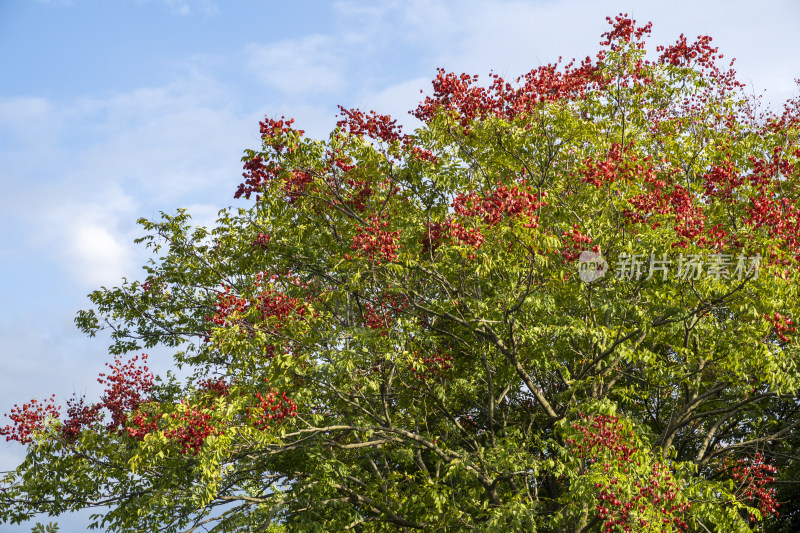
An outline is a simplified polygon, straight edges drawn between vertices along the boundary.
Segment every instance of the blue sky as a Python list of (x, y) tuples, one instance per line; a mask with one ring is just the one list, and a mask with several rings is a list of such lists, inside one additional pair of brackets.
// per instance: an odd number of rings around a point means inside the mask
[[(136, 278), (146, 255), (131, 242), (140, 234), (135, 219), (186, 206), (199, 224), (212, 222), (217, 210), (236, 203), (232, 196), (240, 179), (242, 150), (258, 147), (258, 123), (265, 115), (295, 117), (297, 126), (312, 136), (324, 137), (336, 121), (337, 104), (391, 113), (412, 129), (414, 121), (406, 114), (429, 88), (437, 67), (484, 75), (494, 71), (511, 78), (558, 58), (594, 56), (608, 17), (625, 11), (641, 22), (654, 22), (653, 43), (671, 43), (680, 35), (709, 34), (727, 57), (736, 57), (741, 79), (774, 103), (799, 94), (793, 80), (800, 76), (799, 4), (790, 0), (677, 2), (592, 0), (534, 1), (401, 1), (279, 2), (272, 0), (0, 0), (0, 305), (0, 412), (7, 412), (14, 403), (55, 393), (62, 402), (74, 392), (94, 397), (101, 392), (95, 378), (106, 360), (106, 339), (85, 339), (71, 324), (76, 312), (89, 304), (85, 294), (102, 285), (113, 286), (124, 276)], [(21, 459), (24, 449), (0, 442), (0, 470), (12, 469)], [(59, 519), (65, 533), (85, 531), (86, 514)], [(170, 366), (169, 353), (151, 351), (151, 367), (162, 371)], [(0, 525), (0, 533), (26, 530), (30, 527)]]

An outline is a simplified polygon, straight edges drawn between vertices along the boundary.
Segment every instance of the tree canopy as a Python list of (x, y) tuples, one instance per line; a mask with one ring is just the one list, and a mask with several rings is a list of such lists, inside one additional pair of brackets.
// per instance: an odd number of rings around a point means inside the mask
[[(797, 525), (797, 509), (778, 507), (777, 482), (797, 478), (798, 344), (794, 321), (800, 314), (797, 281), (800, 252), (800, 100), (791, 100), (777, 113), (757, 106), (707, 36), (658, 47), (650, 54), (645, 45), (650, 29), (620, 14), (611, 24), (595, 57), (538, 67), (510, 82), (493, 73), (485, 86), (475, 76), (438, 71), (431, 92), (412, 113), (422, 124), (410, 135), (385, 114), (342, 108), (336, 128), (326, 140), (309, 139), (285, 117), (261, 122), (262, 148), (244, 152), (244, 180), (234, 194), (244, 206), (222, 210), (214, 228), (194, 227), (186, 210), (141, 222), (154, 257), (144, 268), (144, 279), (91, 293), (92, 308), (77, 315), (76, 325), (91, 336), (106, 328), (114, 339), (101, 399), (72, 398), (61, 411), (54, 398), (14, 406), (2, 434), (27, 446), (27, 459), (1, 481), (0, 522), (103, 506), (95, 524), (109, 531), (741, 531)], [(142, 351), (168, 346), (188, 379), (151, 375)]]

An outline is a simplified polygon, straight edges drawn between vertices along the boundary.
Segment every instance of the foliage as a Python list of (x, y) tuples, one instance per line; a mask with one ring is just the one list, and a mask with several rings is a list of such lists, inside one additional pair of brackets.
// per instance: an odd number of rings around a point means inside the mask
[(35, 526), (32, 529), (32, 533), (57, 533), (59, 529), (58, 525), (52, 522), (51, 522), (46, 525), (37, 522)]
[[(94, 309), (81, 312), (75, 321), (89, 336), (107, 327), (115, 340), (100, 402), (70, 401), (64, 419), (52, 402), (16, 406), (2, 434), (29, 446), (26, 461), (3, 481), (0, 520), (14, 522), (91, 506), (107, 506), (95, 524), (110, 531), (259, 531), (268, 526), (277, 531), (750, 531), (767, 517), (781, 527), (772, 477), (796, 471), (798, 347), (794, 321), (798, 316), (800, 101), (789, 101), (781, 114), (760, 111), (706, 37), (658, 48), (651, 58), (644, 45), (650, 30), (621, 15), (612, 21), (595, 59), (540, 67), (510, 83), (494, 74), (485, 88), (474, 77), (439, 71), (429, 95), (412, 114), (423, 124), (409, 136), (389, 117), (346, 108), (327, 141), (309, 139), (288, 120), (267, 119), (261, 124), (262, 148), (244, 154), (244, 179), (235, 196), (249, 200), (246, 207), (223, 210), (214, 229), (194, 228), (186, 211), (140, 222), (148, 234), (141, 239), (158, 257), (145, 267), (146, 280), (91, 293)], [(175, 348), (175, 363), (192, 374), (186, 382), (152, 376), (142, 361), (122, 356), (159, 345)], [(613, 268), (590, 284), (579, 279), (576, 262), (582, 250), (602, 254)], [(694, 255), (706, 260), (706, 270), (676, 276)], [(622, 257), (651, 259), (641, 275)]]

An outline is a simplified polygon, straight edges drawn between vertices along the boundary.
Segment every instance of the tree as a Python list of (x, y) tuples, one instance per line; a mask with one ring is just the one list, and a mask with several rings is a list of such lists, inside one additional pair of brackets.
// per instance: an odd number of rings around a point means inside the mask
[[(91, 293), (94, 309), (79, 313), (76, 322), (89, 336), (106, 327), (114, 338), (101, 401), (70, 400), (63, 418), (53, 400), (15, 407), (3, 434), (28, 446), (27, 460), (4, 480), (0, 519), (10, 521), (99, 505), (109, 507), (96, 523), (110, 531), (261, 531), (268, 527), (290, 531), (748, 531), (769, 516), (780, 526), (772, 478), (796, 470), (798, 347), (793, 319), (798, 316), (800, 101), (790, 100), (780, 114), (759, 110), (706, 37), (658, 48), (651, 58), (644, 47), (650, 28), (621, 15), (613, 19), (595, 59), (538, 67), (510, 84), (495, 74), (485, 88), (472, 76), (439, 71), (429, 95), (413, 113), (423, 125), (409, 136), (388, 116), (343, 107), (337, 127), (326, 141), (308, 139), (285, 118), (261, 122), (262, 148), (244, 156), (244, 180), (235, 194), (249, 206), (221, 211), (215, 229), (194, 228), (186, 211), (142, 221), (145, 243), (158, 257), (145, 266), (145, 280)], [(155, 378), (140, 359), (122, 357), (158, 345), (173, 347), (177, 366), (191, 370), (189, 379)]]

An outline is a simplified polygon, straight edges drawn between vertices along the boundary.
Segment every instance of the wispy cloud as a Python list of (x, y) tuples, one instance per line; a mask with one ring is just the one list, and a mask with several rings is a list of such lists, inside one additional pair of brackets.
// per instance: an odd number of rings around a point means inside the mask
[[(154, 3), (155, 2), (163, 4), (171, 13), (181, 16), (186, 16), (196, 12), (201, 14), (207, 17), (219, 14), (220, 9), (216, 2), (212, 0), (133, 0), (138, 4)], [(76, 4), (76, 0), (34, 0), (38, 3), (47, 5), (72, 6)]]
[(130, 217), (134, 214), (133, 203), (124, 195), (120, 194), (109, 198), (110, 204), (89, 204), (82, 209), (76, 205), (70, 206), (71, 217), (67, 216), (60, 232), (61, 241), (60, 254), (66, 259), (66, 263), (75, 279), (88, 286), (112, 286), (118, 284), (122, 273), (132, 273), (137, 266), (134, 261), (129, 232), (122, 230), (129, 225), (122, 218), (126, 215)]
[(321, 35), (311, 35), (300, 38), (265, 44), (252, 44), (247, 47), (246, 54), (249, 58), (248, 67), (261, 81), (285, 94), (303, 95), (333, 93), (346, 87), (345, 69), (346, 65), (341, 48), (343, 43), (331, 36)]
[(136, 4), (162, 4), (168, 11), (174, 15), (185, 17), (193, 14), (198, 13), (206, 17), (210, 17), (220, 13), (220, 9), (217, 3), (213, 0), (134, 0)]
[(36, 0), (37, 3), (48, 5), (55, 5), (70, 6), (74, 5), (74, 1), (72, 0)]
[[(87, 98), (65, 102), (33, 98), (0, 101), (0, 118), (14, 146), (0, 152), (0, 176), (4, 188), (0, 204), (6, 217), (13, 217), (27, 237), (22, 244), (30, 250), (43, 250), (66, 269), (82, 287), (119, 282), (122, 275), (131, 273), (135, 257), (131, 242), (139, 230), (134, 221), (140, 216), (157, 216), (158, 209), (173, 211), (181, 202), (198, 203), (196, 199), (218, 198), (220, 208), (230, 203), (241, 169), (240, 159), (243, 148), (252, 146), (257, 122), (252, 112), (238, 113), (228, 105), (230, 97), (224, 86), (207, 77), (191, 73), (162, 87), (141, 88), (104, 98)], [(0, 239), (0, 249), (4, 240), (12, 238), (8, 233)]]
[(46, 98), (36, 97), (27, 97), (5, 98), (0, 97), (0, 138), (6, 137), (4, 143), (7, 150), (10, 144), (16, 145), (35, 141), (40, 142), (49, 140), (53, 132), (53, 127), (58, 119), (54, 114), (51, 104)]

